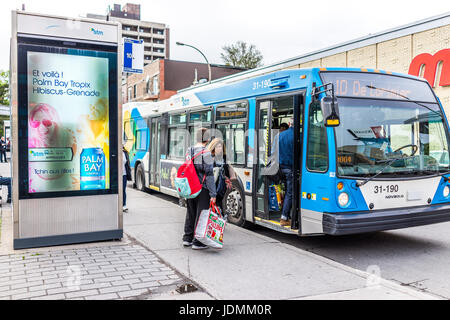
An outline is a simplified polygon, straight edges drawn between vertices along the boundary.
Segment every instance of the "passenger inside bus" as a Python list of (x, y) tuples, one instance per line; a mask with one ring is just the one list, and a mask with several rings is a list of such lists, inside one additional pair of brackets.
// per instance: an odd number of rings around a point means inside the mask
[(281, 132), (285, 131), (285, 130), (289, 129), (289, 125), (288, 124), (283, 122), (284, 123), (281, 123), (279, 130)]

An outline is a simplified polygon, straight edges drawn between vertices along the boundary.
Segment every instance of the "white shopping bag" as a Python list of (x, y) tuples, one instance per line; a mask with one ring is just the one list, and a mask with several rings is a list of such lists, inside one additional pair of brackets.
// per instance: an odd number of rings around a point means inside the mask
[(226, 219), (225, 221), (220, 214), (219, 210), (215, 204), (212, 204), (209, 209), (202, 211), (198, 219), (197, 225), (195, 229), (195, 238), (204, 244), (213, 248), (221, 249), (223, 246), (223, 234), (226, 223)]

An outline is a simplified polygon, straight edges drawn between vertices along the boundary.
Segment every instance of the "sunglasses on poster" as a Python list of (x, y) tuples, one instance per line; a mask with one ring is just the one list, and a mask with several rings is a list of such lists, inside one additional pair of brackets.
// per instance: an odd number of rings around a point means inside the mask
[(30, 126), (34, 128), (38, 128), (41, 124), (41, 122), (43, 126), (48, 127), (52, 126), (53, 122), (52, 121), (47, 119), (44, 119), (40, 121), (34, 120), (35, 121), (30, 121)]

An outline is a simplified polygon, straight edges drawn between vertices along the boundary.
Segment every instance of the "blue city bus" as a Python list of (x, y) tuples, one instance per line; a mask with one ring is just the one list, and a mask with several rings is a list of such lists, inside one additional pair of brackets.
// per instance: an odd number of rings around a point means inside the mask
[[(236, 81), (228, 80), (182, 90), (169, 99), (158, 102), (137, 102), (124, 104), (124, 144), (129, 151), (135, 186), (141, 190), (151, 190), (177, 196), (174, 186), (174, 180), (178, 167), (183, 163), (187, 148), (195, 143), (195, 129), (205, 127), (213, 130), (215, 136), (221, 135), (225, 143), (228, 163), (232, 165), (237, 174), (232, 189), (227, 191), (223, 204), (231, 223), (242, 226), (250, 222), (283, 232), (301, 235), (342, 235), (396, 229), (450, 221), (449, 142), (448, 123), (440, 101), (426, 80), (417, 77), (379, 70), (344, 68), (313, 68), (280, 71)], [(293, 121), (294, 143), (292, 147), (293, 171), (293, 198), (290, 226), (280, 225), (282, 195), (286, 188), (285, 183), (275, 184), (273, 177), (278, 170), (275, 147), (280, 125)]]

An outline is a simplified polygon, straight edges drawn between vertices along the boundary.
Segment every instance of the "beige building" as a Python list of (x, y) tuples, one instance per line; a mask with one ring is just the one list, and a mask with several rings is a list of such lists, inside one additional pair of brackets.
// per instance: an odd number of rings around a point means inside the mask
[(222, 81), (230, 82), (283, 69), (319, 67), (345, 67), (373, 69), (412, 74), (424, 77), (429, 81), (443, 105), (447, 115), (450, 116), (450, 12), (412, 23), (326, 48), (256, 69), (223, 79)]

